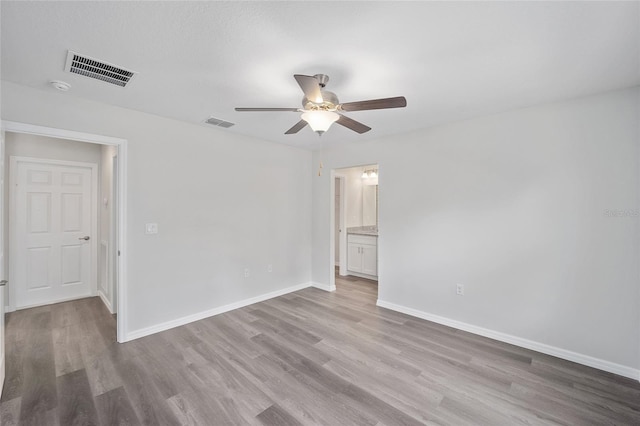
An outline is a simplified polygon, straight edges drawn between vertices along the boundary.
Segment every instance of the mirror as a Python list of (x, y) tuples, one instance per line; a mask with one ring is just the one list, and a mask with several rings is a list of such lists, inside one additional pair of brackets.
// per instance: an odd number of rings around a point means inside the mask
[(378, 222), (377, 218), (378, 214), (378, 204), (377, 200), (378, 196), (378, 185), (362, 185), (362, 222), (363, 226), (373, 226), (377, 228)]

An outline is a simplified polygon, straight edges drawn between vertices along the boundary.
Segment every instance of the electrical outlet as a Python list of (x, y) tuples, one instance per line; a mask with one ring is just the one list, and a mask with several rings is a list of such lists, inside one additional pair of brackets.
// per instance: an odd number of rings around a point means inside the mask
[(249, 268), (245, 268), (244, 271), (244, 277), (247, 278), (250, 276), (250, 270)]
[(456, 289), (457, 296), (458, 295), (464, 295), (464, 285), (462, 284), (457, 284)]
[(272, 264), (268, 264), (267, 269), (267, 270), (270, 274), (273, 270)]
[(145, 234), (149, 235), (152, 234), (157, 234), (158, 232), (158, 224), (156, 223), (146, 223), (145, 226)]

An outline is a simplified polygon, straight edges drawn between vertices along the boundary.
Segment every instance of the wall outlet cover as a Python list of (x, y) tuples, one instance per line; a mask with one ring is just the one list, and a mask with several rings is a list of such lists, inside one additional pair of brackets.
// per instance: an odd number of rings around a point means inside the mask
[(146, 223), (145, 226), (145, 234), (149, 235), (152, 234), (157, 234), (158, 232), (158, 224), (156, 223)]

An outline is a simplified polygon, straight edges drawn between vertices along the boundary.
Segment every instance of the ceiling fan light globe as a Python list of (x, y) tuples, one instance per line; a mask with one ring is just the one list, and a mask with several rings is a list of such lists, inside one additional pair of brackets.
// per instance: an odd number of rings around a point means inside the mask
[(339, 114), (331, 111), (326, 111), (318, 110), (316, 111), (309, 111), (302, 114), (301, 118), (307, 122), (314, 132), (321, 134), (329, 129), (332, 124), (340, 118)]

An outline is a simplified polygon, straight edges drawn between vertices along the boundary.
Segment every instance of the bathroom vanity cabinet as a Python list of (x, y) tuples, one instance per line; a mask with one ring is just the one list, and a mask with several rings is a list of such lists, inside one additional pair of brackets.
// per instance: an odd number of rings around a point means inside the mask
[(347, 269), (349, 274), (377, 280), (377, 236), (373, 235), (364, 235), (349, 233), (347, 239)]

